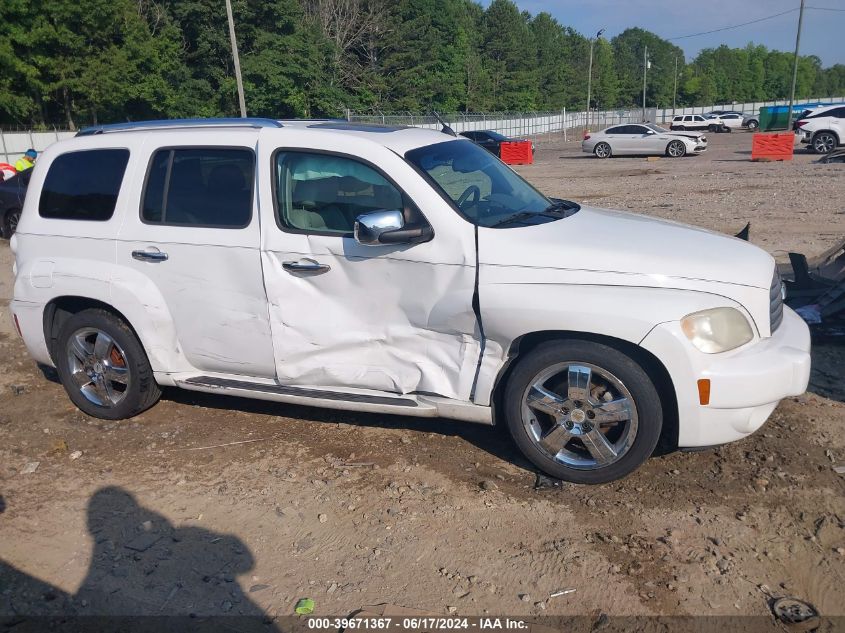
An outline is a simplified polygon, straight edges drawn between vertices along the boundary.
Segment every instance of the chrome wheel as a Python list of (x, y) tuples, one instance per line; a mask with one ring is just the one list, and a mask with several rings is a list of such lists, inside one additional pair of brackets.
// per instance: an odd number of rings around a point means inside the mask
[(596, 145), (594, 149), (595, 155), (600, 158), (609, 158), (612, 152), (610, 145), (603, 142)]
[(837, 140), (833, 134), (825, 133), (817, 134), (813, 141), (813, 148), (816, 153), (821, 154), (826, 154), (831, 152), (837, 146)]
[(672, 157), (680, 157), (684, 156), (686, 152), (686, 148), (682, 141), (671, 141), (667, 148), (667, 153)]
[(556, 462), (575, 469), (592, 470), (603, 468), (618, 461), (632, 448), (638, 432), (638, 416), (636, 404), (626, 386), (612, 373), (595, 365), (577, 362), (564, 362), (548, 367), (535, 376), (523, 394), (521, 405), (523, 426), (529, 437), (540, 450)]
[(101, 407), (111, 408), (119, 404), (127, 394), (130, 383), (130, 374), (126, 355), (122, 348), (106, 333), (96, 328), (84, 328), (76, 331), (69, 337), (66, 347), (66, 357), (70, 376), (73, 383), (82, 395), (90, 402)]

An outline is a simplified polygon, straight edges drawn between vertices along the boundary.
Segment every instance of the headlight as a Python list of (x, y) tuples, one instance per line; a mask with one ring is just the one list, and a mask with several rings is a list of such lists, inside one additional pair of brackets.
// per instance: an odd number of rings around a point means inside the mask
[(753, 336), (752, 329), (747, 319), (739, 310), (728, 307), (722, 307), (701, 311), (688, 315), (681, 320), (681, 326), (684, 333), (697, 349), (709, 354), (722, 352), (737, 348), (752, 340)]

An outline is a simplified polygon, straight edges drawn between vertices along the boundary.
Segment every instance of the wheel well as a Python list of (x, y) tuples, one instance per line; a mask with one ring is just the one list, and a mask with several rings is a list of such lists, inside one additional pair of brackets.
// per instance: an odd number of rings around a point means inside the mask
[(832, 135), (836, 138), (838, 143), (842, 142), (838, 134), (834, 130), (826, 129), (822, 129), (824, 130), (819, 130), (815, 132), (814, 131), (813, 138), (814, 139), (820, 134), (824, 133), (828, 133)]
[(43, 318), (43, 324), (45, 340), (52, 360), (56, 363), (56, 349), (58, 337), (62, 327), (70, 317), (84, 310), (91, 309), (101, 309), (109, 312), (119, 318), (135, 332), (131, 324), (125, 316), (113, 307), (103, 302), (86, 297), (74, 296), (65, 296), (56, 298), (49, 302), (45, 308)]
[(504, 389), (512, 371), (518, 361), (519, 356), (526, 354), (545, 342), (563, 340), (576, 340), (596, 342), (609, 346), (627, 355), (640, 364), (653, 381), (660, 397), (663, 411), (663, 427), (659, 444), (656, 452), (661, 453), (673, 451), (678, 447), (679, 418), (676, 391), (668, 371), (660, 360), (649, 351), (633, 343), (613, 337), (577, 331), (540, 331), (524, 335), (514, 340), (510, 347), (507, 360), (496, 381), (491, 401), (493, 409), (495, 423), (496, 412), (501, 410)]

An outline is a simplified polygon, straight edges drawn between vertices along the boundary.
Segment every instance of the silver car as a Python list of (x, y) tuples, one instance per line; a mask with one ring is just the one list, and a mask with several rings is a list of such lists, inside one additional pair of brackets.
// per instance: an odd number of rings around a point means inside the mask
[(675, 158), (683, 157), (687, 154), (699, 154), (707, 150), (707, 138), (703, 133), (692, 131), (670, 131), (651, 123), (625, 124), (611, 127), (604, 130), (586, 135), (582, 143), (582, 151), (595, 154), (598, 158), (608, 158), (614, 155), (665, 155)]

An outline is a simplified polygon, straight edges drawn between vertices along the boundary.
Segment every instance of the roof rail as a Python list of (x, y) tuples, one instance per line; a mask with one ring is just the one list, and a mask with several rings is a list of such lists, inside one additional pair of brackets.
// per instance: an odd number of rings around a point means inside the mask
[(83, 128), (75, 136), (85, 136), (116, 132), (174, 128), (221, 127), (278, 128), (283, 127), (282, 123), (274, 119), (260, 118), (196, 118), (190, 119), (153, 120), (99, 125)]

